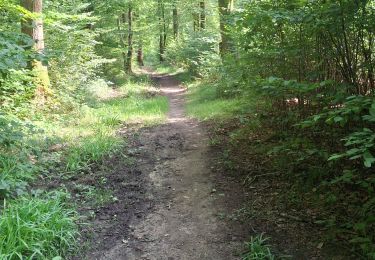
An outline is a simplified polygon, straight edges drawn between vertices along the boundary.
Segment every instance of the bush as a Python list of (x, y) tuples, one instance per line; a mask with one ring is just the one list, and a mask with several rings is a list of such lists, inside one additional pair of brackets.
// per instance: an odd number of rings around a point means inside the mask
[(168, 47), (167, 51), (166, 56), (167, 61), (171, 64), (188, 69), (194, 74), (202, 76), (207, 76), (213, 67), (221, 63), (221, 59), (216, 50), (216, 45), (217, 39), (211, 35), (207, 33), (203, 32), (197, 32), (187, 39), (180, 39), (171, 43)]

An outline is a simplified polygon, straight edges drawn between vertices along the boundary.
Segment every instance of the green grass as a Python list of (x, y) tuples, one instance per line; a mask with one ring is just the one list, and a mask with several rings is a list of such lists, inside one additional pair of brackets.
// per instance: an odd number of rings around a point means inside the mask
[[(168, 98), (158, 95), (159, 90), (154, 87), (150, 80), (144, 77), (138, 77), (122, 81), (123, 85), (115, 90), (111, 89), (102, 81), (92, 87), (85, 98), (85, 104), (78, 108), (58, 114), (49, 113), (37, 115), (38, 117), (29, 123), (41, 131), (28, 131), (22, 122), (19, 126), (6, 118), (1, 118), (1, 124), (10, 128), (6, 137), (0, 135), (0, 201), (6, 199), (6, 204), (2, 210), (0, 206), (0, 259), (52, 259), (58, 256), (65, 257), (75, 248), (77, 235), (74, 212), (70, 211), (60, 198), (52, 195), (46, 195), (41, 198), (35, 198), (28, 195), (28, 184), (42, 174), (46, 177), (56, 173), (64, 179), (79, 172), (94, 163), (99, 163), (108, 155), (125, 146), (126, 139), (118, 134), (119, 129), (126, 125), (141, 127), (157, 124), (165, 121), (168, 108)], [(111, 200), (117, 199), (107, 191), (102, 190), (94, 191), (90, 190), (84, 197), (91, 198), (97, 205), (102, 205)], [(60, 148), (50, 150), (52, 146)]]
[(153, 67), (154, 71), (159, 74), (176, 74), (181, 70), (177, 68), (166, 63), (157, 63), (155, 64), (151, 64), (151, 67)]
[(216, 93), (216, 87), (198, 81), (188, 86), (189, 92), (187, 106), (187, 111), (190, 116), (197, 118), (201, 120), (218, 119), (225, 119), (233, 116), (239, 111), (243, 109), (244, 104), (244, 100), (237, 97), (225, 99), (226, 98), (219, 98)]
[(66, 159), (65, 158), (67, 171), (75, 171), (83, 168), (93, 162), (98, 162), (106, 155), (110, 153), (118, 148), (123, 144), (123, 140), (115, 136), (99, 133), (92, 136), (85, 137), (80, 141), (78, 145), (73, 146), (68, 149)]
[[(70, 172), (79, 170), (94, 162), (98, 162), (104, 157), (122, 146), (126, 141), (116, 133), (123, 125), (151, 125), (160, 123), (165, 120), (168, 109), (168, 101), (166, 97), (158, 95), (158, 90), (147, 77), (141, 76), (129, 79), (120, 88), (113, 90), (101, 81), (92, 86), (86, 105), (65, 114), (40, 114), (37, 120), (28, 122), (40, 131), (31, 131), (25, 127), (25, 122), (14, 122), (10, 119), (1, 116), (1, 123), (5, 126), (14, 125), (6, 132), (7, 136), (0, 136), (0, 195), (0, 199), (12, 195), (18, 195), (24, 191), (27, 182), (29, 182), (45, 168), (52, 168), (58, 165), (65, 165), (66, 170)], [(50, 153), (49, 148), (57, 145), (63, 147), (58, 151)], [(2, 142), (9, 143), (9, 139), (13, 144), (3, 149)]]
[[(165, 121), (168, 108), (168, 101), (166, 97), (157, 95), (158, 91), (147, 79), (142, 78), (135, 82), (128, 82), (115, 92), (116, 97), (106, 99), (89, 106), (84, 106), (78, 111), (74, 117), (68, 117), (67, 119), (48, 125), (44, 123), (43, 127), (47, 129), (50, 136), (58, 137), (61, 142), (68, 143), (68, 148), (64, 156), (67, 171), (76, 171), (81, 169), (94, 162), (98, 162), (104, 157), (122, 146), (125, 142), (124, 138), (116, 134), (117, 130), (124, 125), (140, 124), (143, 125), (153, 125)], [(102, 92), (106, 97), (109, 90), (105, 91), (97, 87), (95, 95), (99, 97)]]
[(58, 256), (64, 257), (75, 249), (75, 242), (78, 236), (77, 227), (74, 222), (76, 214), (72, 211), (65, 209), (63, 201), (63, 196), (60, 194), (55, 194), (46, 199), (40, 198), (25, 197), (11, 201), (9, 204), (5, 204), (0, 216), (0, 259), (4, 260), (23, 259), (51, 259)]
[(270, 246), (266, 243), (268, 239), (263, 237), (263, 235), (260, 235), (255, 237), (251, 237), (250, 241), (246, 243), (246, 247), (247, 251), (242, 256), (242, 260), (274, 260), (275, 258), (270, 249)]

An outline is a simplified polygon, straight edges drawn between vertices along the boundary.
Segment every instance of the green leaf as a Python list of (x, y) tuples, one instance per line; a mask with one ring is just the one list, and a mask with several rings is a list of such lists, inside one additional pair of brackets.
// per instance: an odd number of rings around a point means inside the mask
[(313, 118), (313, 119), (316, 123), (319, 119), (320, 121), (321, 115), (315, 115)]
[(372, 167), (372, 164), (375, 163), (375, 157), (368, 151), (363, 154), (364, 161), (364, 165), (368, 168)]
[(335, 124), (336, 123), (341, 122), (345, 119), (344, 118), (340, 116), (336, 116), (334, 119)]
[(344, 155), (346, 154), (336, 154), (332, 155), (331, 157), (329, 157), (328, 161), (332, 161), (340, 159), (346, 156)]
[(367, 227), (367, 223), (361, 222), (360, 223), (356, 223), (354, 226), (354, 229), (358, 231), (365, 231), (366, 227)]
[(361, 150), (357, 148), (354, 148), (349, 150), (345, 153), (349, 156), (352, 156), (358, 154)]

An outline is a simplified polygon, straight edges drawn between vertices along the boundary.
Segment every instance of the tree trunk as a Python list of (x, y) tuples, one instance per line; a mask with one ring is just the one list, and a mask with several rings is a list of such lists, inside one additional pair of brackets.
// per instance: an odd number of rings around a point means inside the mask
[(159, 42), (159, 48), (160, 54), (159, 58), (160, 62), (164, 62), (165, 58), (164, 57), (166, 46), (166, 42), (167, 38), (166, 29), (165, 12), (165, 8), (164, 3), (160, 0), (159, 1), (159, 25), (160, 29)]
[(200, 16), (198, 11), (196, 10), (194, 10), (193, 15), (193, 30), (195, 31), (199, 31), (200, 25), (199, 27), (200, 23)]
[(227, 26), (227, 21), (228, 16), (232, 11), (234, 7), (234, 0), (218, 0), (220, 17), (220, 24), (221, 38), (222, 40), (220, 44), (220, 53), (222, 56), (229, 52), (230, 50), (230, 42), (231, 42), (228, 29)]
[(163, 7), (163, 43), (164, 53), (166, 49), (167, 39), (167, 23), (165, 17), (165, 11)]
[[(34, 41), (35, 42), (34, 46), (35, 50), (39, 53), (42, 53), (44, 50), (44, 40), (43, 25), (43, 21), (41, 17), (39, 17), (34, 20), (28, 19), (27, 20), (22, 22), (22, 33), (29, 35)], [(22, 7), (23, 7), (27, 10), (38, 15), (38, 16), (42, 14), (42, 0), (22, 0), (21, 3)]]
[(142, 67), (144, 66), (144, 62), (143, 47), (141, 43), (138, 48), (137, 57), (137, 61), (139, 66)]
[(179, 27), (178, 14), (177, 4), (174, 4), (173, 11), (173, 29), (174, 39), (177, 40), (179, 31)]
[[(34, 43), (33, 47), (36, 52), (42, 55), (45, 47), (44, 40), (43, 20), (41, 16), (43, 7), (42, 0), (21, 0), (21, 6), (30, 12), (35, 13), (38, 17), (34, 19), (28, 19), (21, 21), (21, 30), (23, 34), (29, 35), (33, 39)], [(50, 84), (47, 66), (40, 61), (35, 60), (30, 63), (30, 68), (36, 72), (37, 96), (45, 97), (47, 91)]]
[(126, 72), (131, 73), (132, 73), (132, 68), (133, 50), (133, 30), (132, 26), (133, 20), (133, 10), (131, 5), (129, 5), (128, 12), (128, 48), (126, 62), (126, 69), (125, 67)]
[(124, 23), (125, 23), (126, 19), (124, 14), (123, 14), (119, 16), (117, 21), (118, 29), (119, 39), (122, 53), (123, 59), (123, 64), (125, 72), (128, 72), (126, 71), (127, 67), (127, 54), (125, 50), (126, 48), (126, 46), (124, 38), (124, 33), (123, 33), (121, 24)]
[(206, 27), (206, 14), (205, 5), (205, 1), (200, 1), (200, 28), (204, 30)]
[(164, 62), (164, 49), (163, 36), (164, 35), (160, 34), (159, 45), (160, 56), (159, 57), (160, 62)]

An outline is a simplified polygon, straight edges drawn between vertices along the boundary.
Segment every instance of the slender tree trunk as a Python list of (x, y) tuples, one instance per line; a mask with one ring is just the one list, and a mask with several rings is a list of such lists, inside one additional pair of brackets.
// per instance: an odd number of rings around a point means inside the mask
[(200, 14), (198, 10), (198, 7), (196, 6), (194, 7), (193, 16), (193, 28), (194, 32), (199, 31), (200, 27)]
[(159, 25), (160, 29), (159, 42), (159, 50), (160, 54), (159, 58), (160, 62), (164, 62), (165, 58), (164, 57), (166, 46), (167, 35), (166, 30), (165, 11), (165, 7), (163, 2), (160, 0), (159, 1)]
[(177, 40), (179, 32), (179, 28), (178, 13), (177, 5), (175, 2), (173, 9), (173, 29), (174, 39)]
[(137, 61), (139, 66), (142, 67), (144, 66), (144, 61), (143, 46), (141, 42), (138, 48), (137, 55)]
[(119, 16), (117, 22), (119, 38), (121, 48), (123, 59), (123, 64), (125, 72), (128, 72), (126, 71), (127, 67), (127, 54), (125, 50), (126, 48), (126, 46), (124, 38), (124, 33), (123, 33), (121, 24), (126, 22), (126, 15), (123, 14)]
[[(34, 19), (26, 19), (21, 22), (21, 29), (22, 33), (28, 35), (33, 39), (34, 43), (33, 49), (39, 54), (43, 54), (45, 48), (44, 39), (43, 20), (41, 16), (43, 8), (43, 4), (42, 0), (21, 0), (21, 6), (30, 12), (35, 13), (38, 17)], [(30, 66), (36, 73), (37, 94), (41, 97), (45, 97), (47, 91), (50, 84), (47, 66), (40, 61), (35, 60), (31, 62)]]
[(165, 53), (167, 42), (167, 24), (165, 16), (165, 10), (163, 5), (163, 45), (164, 51)]
[(218, 0), (220, 17), (220, 27), (221, 35), (220, 52), (222, 56), (229, 52), (230, 50), (230, 39), (229, 32), (227, 26), (227, 22), (226, 20), (228, 16), (232, 11), (234, 7), (234, 0)]
[(159, 57), (160, 62), (164, 62), (164, 49), (163, 36), (164, 35), (160, 34), (159, 45), (160, 56)]
[(129, 5), (128, 12), (128, 48), (126, 62), (126, 72), (131, 73), (132, 73), (132, 68), (133, 50), (133, 27), (132, 29), (133, 21), (133, 10), (131, 5)]
[(205, 1), (200, 1), (200, 28), (204, 30), (206, 27), (206, 14)]

